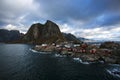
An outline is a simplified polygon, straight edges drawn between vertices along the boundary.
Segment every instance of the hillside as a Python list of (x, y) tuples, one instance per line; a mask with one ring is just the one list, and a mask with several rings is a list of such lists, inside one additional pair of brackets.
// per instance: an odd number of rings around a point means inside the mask
[(51, 21), (47, 20), (48, 21), (44, 24), (37, 23), (32, 25), (29, 29), (27, 33), (25, 35), (22, 40), (23, 41), (26, 43), (40, 44), (45, 43), (53, 43), (53, 42), (57, 43), (65, 40), (57, 24), (56, 24)]

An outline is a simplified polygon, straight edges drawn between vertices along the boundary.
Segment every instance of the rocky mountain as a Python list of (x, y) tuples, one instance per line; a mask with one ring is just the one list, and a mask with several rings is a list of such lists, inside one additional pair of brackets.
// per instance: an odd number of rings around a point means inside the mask
[(82, 41), (80, 40), (77, 38), (75, 38), (77, 37), (70, 33), (62, 33), (66, 40), (67, 41), (73, 41), (75, 43), (80, 43)]
[(44, 24), (37, 23), (32, 25), (28, 31), (25, 35), (22, 40), (23, 41), (26, 43), (40, 44), (45, 43), (51, 43), (56, 42), (57, 43), (65, 40), (57, 24), (56, 24), (51, 21), (47, 20), (48, 21)]
[(0, 42), (10, 42), (15, 41), (19, 39), (20, 39), (21, 35), (21, 33), (17, 30), (9, 30), (11, 31), (4, 29), (0, 29)]
[(68, 33), (70, 34), (65, 33), (61, 33), (61, 32), (58, 25), (55, 23), (49, 20), (47, 20), (45, 24), (38, 23), (34, 24), (31, 25), (31, 26), (25, 35), (24, 35), (18, 31), (16, 30), (11, 30), (11, 31), (3, 29), (0, 29), (0, 42), (6, 42), (21, 43), (27, 43), (36, 44), (51, 43), (57, 43), (65, 41), (72, 41), (76, 43), (80, 43), (80, 40), (74, 36), (75, 35)]

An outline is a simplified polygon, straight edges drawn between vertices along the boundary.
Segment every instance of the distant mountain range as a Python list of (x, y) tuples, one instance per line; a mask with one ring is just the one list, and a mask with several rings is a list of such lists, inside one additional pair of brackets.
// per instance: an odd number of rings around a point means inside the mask
[(75, 41), (73, 42), (78, 43), (82, 41), (77, 38), (77, 37), (70, 33), (62, 33), (64, 37), (66, 40), (67, 41)]
[(24, 35), (17, 30), (12, 30), (0, 29), (0, 42), (10, 42), (18, 40)]
[(97, 42), (97, 40), (89, 39), (84, 38), (80, 37), (78, 37), (79, 40), (85, 42)]
[(23, 34), (16, 30), (11, 30), (11, 31), (3, 29), (0, 29), (0, 42), (10, 42), (25, 43), (37, 44), (48, 43), (57, 43), (65, 41), (72, 41), (76, 43), (80, 43), (86, 41), (90, 41), (89, 39), (81, 38), (82, 37), (78, 38), (73, 35), (74, 34), (68, 33), (62, 33), (59, 28), (59, 26), (55, 23), (49, 20), (47, 20), (45, 24), (38, 23), (34, 24), (33, 23), (29, 29), (26, 34)]

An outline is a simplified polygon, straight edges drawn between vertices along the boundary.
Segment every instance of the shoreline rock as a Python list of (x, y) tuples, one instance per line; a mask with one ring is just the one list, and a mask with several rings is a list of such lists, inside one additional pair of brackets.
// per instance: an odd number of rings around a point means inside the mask
[(38, 51), (51, 52), (55, 52), (61, 55), (64, 55), (69, 56), (73, 58), (79, 58), (84, 62), (100, 62), (109, 63), (116, 64), (120, 64), (120, 57), (113, 54), (114, 53), (109, 52), (109, 49), (104, 49), (98, 48), (95, 53), (91, 53), (90, 54), (89, 49), (86, 48), (86, 50), (89, 50), (84, 53), (79, 52), (75, 52), (71, 50), (70, 51), (66, 49), (63, 47), (62, 49), (56, 48), (56, 46), (55, 45), (51, 45), (43, 46), (40, 45), (33, 48), (33, 49)]

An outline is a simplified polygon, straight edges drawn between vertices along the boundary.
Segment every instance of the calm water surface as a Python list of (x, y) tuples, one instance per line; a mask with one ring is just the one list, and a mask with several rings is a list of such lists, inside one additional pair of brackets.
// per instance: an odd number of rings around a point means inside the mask
[(20, 44), (0, 44), (0, 80), (120, 80), (120, 76), (118, 75), (111, 74), (111, 71), (120, 71), (120, 65), (114, 65), (96, 64), (83, 64), (77, 61), (75, 61), (71, 58), (63, 57), (57, 57), (53, 54), (47, 54), (35, 52), (33, 52), (29, 49), (34, 46), (30, 45)]

